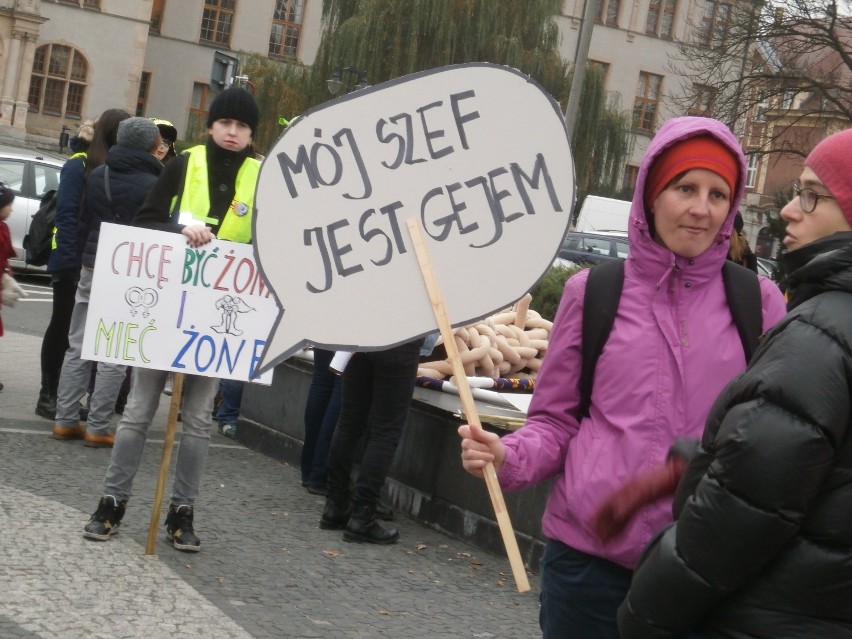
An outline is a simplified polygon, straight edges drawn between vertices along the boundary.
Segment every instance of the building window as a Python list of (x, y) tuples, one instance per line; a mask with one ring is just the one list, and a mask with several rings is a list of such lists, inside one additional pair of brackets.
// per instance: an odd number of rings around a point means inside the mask
[(591, 73), (599, 77), (604, 90), (606, 87), (610, 65), (604, 62), (593, 60), (587, 60), (588, 68)]
[(695, 84), (693, 88), (695, 99), (694, 105), (688, 111), (688, 115), (699, 116), (711, 116), (717, 92), (714, 88), (705, 85)]
[(152, 32), (159, 34), (161, 30), (165, 6), (165, 0), (154, 0), (152, 6), (151, 16), (149, 30)]
[(747, 188), (752, 188), (756, 185), (756, 180), (759, 163), (759, 158), (758, 154), (749, 154), (747, 157), (747, 162), (746, 185)]
[(675, 8), (676, 0), (651, 0), (646, 20), (646, 33), (650, 35), (655, 35), (665, 38), (671, 38), (672, 36)]
[(639, 167), (634, 165), (626, 165), (624, 173), (623, 186), (623, 191), (634, 191), (639, 171)]
[(206, 123), (208, 110), (207, 105), (208, 101), (209, 85), (201, 83), (194, 83), (187, 126), (186, 141), (199, 142), (205, 140), (207, 128)]
[(759, 95), (759, 100), (755, 106), (755, 122), (766, 122), (766, 112), (769, 108), (769, 102), (768, 97), (764, 94)]
[(700, 32), (700, 39), (701, 43), (709, 47), (719, 48), (723, 46), (726, 39), (731, 17), (731, 5), (726, 3), (722, 3), (715, 0), (706, 0), (706, 9), (702, 21)]
[(633, 117), (633, 127), (643, 131), (654, 132), (660, 96), (660, 91), (663, 77), (645, 72), (640, 72), (639, 83), (634, 104)]
[(70, 47), (56, 44), (47, 44), (38, 48), (35, 53), (28, 97), (29, 110), (51, 115), (81, 117), (88, 75), (88, 64), (80, 52)]
[(782, 101), (782, 108), (789, 111), (793, 106), (795, 97), (798, 92), (794, 89), (788, 89), (784, 91)]
[(606, 24), (610, 26), (618, 26), (618, 18), (620, 7), (620, 0), (600, 0), (598, 11), (596, 18), (596, 22)]
[(201, 26), (201, 41), (209, 42), (229, 46), (230, 44), (231, 31), (235, 10), (236, 0), (205, 0)]
[(147, 104), (147, 99), (150, 85), (151, 73), (149, 72), (142, 72), (135, 114), (136, 116), (141, 117), (145, 115)]
[(269, 55), (296, 58), (303, 14), (304, 0), (276, 0), (269, 42)]
[(664, 0), (663, 7), (663, 11), (659, 35), (663, 38), (673, 38), (673, 33), (674, 20), (676, 5), (676, 0)]
[(65, 4), (71, 4), (87, 8), (100, 9), (100, 0), (58, 0)]

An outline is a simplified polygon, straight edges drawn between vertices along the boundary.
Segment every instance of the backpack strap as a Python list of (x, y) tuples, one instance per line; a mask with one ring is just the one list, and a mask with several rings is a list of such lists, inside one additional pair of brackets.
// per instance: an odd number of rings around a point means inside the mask
[(579, 417), (588, 416), (596, 364), (611, 331), (619, 304), (624, 282), (624, 260), (616, 260), (598, 265), (590, 269), (584, 294), (584, 301), (582, 335), (582, 365), (580, 381), (580, 394)]
[(762, 332), (762, 298), (758, 276), (751, 270), (726, 259), (722, 272), (726, 296), (732, 317), (739, 333), (747, 363), (750, 361), (759, 343), (759, 339)]
[[(580, 401), (578, 411), (580, 417), (588, 417), (596, 365), (612, 329), (619, 304), (624, 282), (624, 261), (618, 260), (601, 264), (590, 269), (584, 296), (582, 347), (582, 365), (580, 381)], [(762, 297), (757, 273), (726, 259), (722, 269), (723, 281), (728, 305), (739, 334), (747, 363), (750, 361), (758, 345), (762, 329)]]

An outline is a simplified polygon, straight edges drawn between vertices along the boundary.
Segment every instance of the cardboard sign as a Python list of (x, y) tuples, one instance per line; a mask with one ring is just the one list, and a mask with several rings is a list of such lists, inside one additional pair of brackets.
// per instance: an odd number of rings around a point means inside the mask
[(518, 300), (551, 265), (568, 226), (575, 195), (573, 162), (560, 106), (531, 79), (515, 69), (484, 63), (436, 68), (352, 93), (307, 112), (294, 120), (263, 161), (256, 194), (253, 236), (259, 266), (281, 309), (259, 366), (266, 370), (310, 342), (334, 350), (379, 350), (436, 330), (436, 322), (406, 227), (407, 219), (419, 219), (453, 327), (484, 317)]
[[(101, 225), (82, 353), (82, 358), (140, 367), (237, 380), (250, 380), (257, 372), (257, 365), (278, 309), (272, 296), (261, 277), (250, 245), (216, 240), (199, 248), (189, 248), (183, 235), (112, 224)], [(271, 372), (259, 378), (260, 383), (271, 384)]]

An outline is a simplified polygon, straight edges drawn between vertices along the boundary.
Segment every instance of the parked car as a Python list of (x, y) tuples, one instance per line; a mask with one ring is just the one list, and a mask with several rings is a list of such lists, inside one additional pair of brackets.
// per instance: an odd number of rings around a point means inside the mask
[(626, 258), (628, 254), (628, 244), (627, 233), (616, 231), (602, 231), (598, 232), (568, 232), (558, 253), (558, 258), (577, 264), (583, 264), (590, 265), (613, 260)]
[(777, 271), (777, 263), (774, 261), (766, 258), (756, 257), (757, 262), (758, 274), (763, 275), (771, 279), (775, 279)]
[(12, 267), (20, 270), (45, 271), (45, 267), (35, 267), (26, 265), (24, 258), (23, 240), (28, 230), (33, 214), (38, 210), (42, 196), (47, 192), (58, 187), (60, 171), (66, 159), (37, 151), (0, 145), (0, 181), (10, 187), (16, 195), (11, 216), (7, 220), (10, 230), (13, 247), (18, 257), (9, 261)]

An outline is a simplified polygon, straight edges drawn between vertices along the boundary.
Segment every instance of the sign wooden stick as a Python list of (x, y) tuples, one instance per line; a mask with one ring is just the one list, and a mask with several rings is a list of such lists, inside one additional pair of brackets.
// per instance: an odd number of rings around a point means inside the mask
[[(465, 417), (472, 426), (481, 429), (481, 423), (454, 338), (450, 322), (446, 312), (440, 292), (437, 279), (434, 273), (418, 220), (413, 218), (407, 220), (408, 229), (432, 306), (454, 374)], [(484, 477), (515, 580), (518, 592), (525, 592), (530, 590), (529, 582), (498, 481), (493, 463), (488, 463), (484, 470)]]
[(148, 534), (145, 555), (155, 555), (156, 538), (165, 487), (170, 465), (170, 460), (175, 437), (177, 417), (181, 404), (184, 375), (180, 373), (174, 373), (173, 388), (166, 428), (161, 461), (156, 486)]

